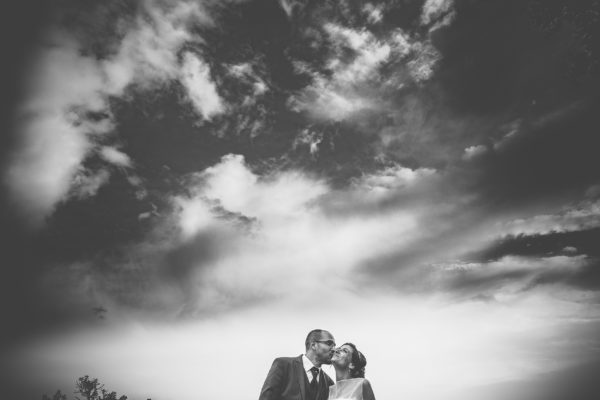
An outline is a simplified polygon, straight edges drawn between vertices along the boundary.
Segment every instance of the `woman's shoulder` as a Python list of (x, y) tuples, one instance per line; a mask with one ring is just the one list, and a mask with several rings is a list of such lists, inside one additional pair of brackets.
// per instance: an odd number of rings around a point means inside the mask
[(363, 378), (362, 385), (362, 392), (363, 400), (375, 400), (375, 398), (370, 382), (365, 378)]

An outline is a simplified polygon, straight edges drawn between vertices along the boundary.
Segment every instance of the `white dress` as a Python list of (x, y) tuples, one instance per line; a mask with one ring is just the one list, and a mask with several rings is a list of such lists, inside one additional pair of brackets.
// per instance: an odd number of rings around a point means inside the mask
[[(352, 378), (338, 381), (333, 385), (329, 387), (329, 400), (374, 400), (374, 396), (369, 383), (365, 378)], [(362, 396), (364, 392), (365, 396)]]

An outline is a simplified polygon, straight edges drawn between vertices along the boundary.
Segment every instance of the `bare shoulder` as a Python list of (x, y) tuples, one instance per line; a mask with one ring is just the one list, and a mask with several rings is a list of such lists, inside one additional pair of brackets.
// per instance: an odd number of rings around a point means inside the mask
[(363, 398), (365, 400), (375, 400), (375, 397), (370, 383), (365, 377), (362, 382), (362, 386)]

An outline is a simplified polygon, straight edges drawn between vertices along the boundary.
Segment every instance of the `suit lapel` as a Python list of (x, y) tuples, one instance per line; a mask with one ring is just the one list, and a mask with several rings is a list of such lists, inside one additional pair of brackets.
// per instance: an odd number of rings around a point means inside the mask
[(302, 355), (300, 355), (300, 356), (296, 358), (294, 362), (296, 379), (300, 387), (301, 399), (304, 400), (306, 399), (306, 387), (305, 383), (306, 377), (306, 373), (305, 373), (302, 361)]

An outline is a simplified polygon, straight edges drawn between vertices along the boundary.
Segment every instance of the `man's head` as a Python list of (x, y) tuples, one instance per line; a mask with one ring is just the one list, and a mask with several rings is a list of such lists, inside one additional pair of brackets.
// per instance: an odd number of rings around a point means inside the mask
[(323, 364), (331, 364), (331, 359), (333, 355), (336, 344), (333, 335), (327, 331), (320, 329), (315, 329), (308, 333), (305, 341), (306, 355), (315, 365), (319, 367)]

